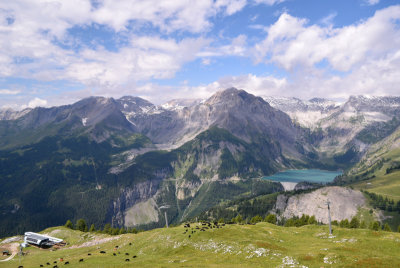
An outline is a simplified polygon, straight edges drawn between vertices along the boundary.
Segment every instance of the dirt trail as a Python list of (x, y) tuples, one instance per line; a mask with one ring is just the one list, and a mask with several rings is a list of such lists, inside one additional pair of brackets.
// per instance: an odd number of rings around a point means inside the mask
[(7, 245), (2, 245), (5, 247), (11, 252), (11, 255), (7, 258), (3, 260), (0, 260), (0, 262), (5, 262), (10, 260), (13, 259), (18, 252), (19, 247), (19, 243), (14, 243)]

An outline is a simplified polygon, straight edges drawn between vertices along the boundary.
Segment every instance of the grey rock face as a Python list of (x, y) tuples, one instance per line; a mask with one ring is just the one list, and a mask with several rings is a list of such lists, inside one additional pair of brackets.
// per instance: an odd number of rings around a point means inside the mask
[(160, 183), (162, 180), (162, 178), (156, 178), (137, 184), (131, 188), (122, 189), (120, 195), (117, 199), (113, 201), (109, 210), (109, 217), (112, 223), (118, 226), (125, 226), (125, 217), (124, 213), (130, 208), (136, 204), (141, 202), (146, 201), (151, 198), (156, 194), (159, 189)]
[(326, 187), (318, 189), (310, 193), (302, 194), (288, 198), (284, 196), (279, 196), (276, 205), (276, 210), (282, 211), (282, 217), (287, 218), (291, 218), (294, 216), (300, 217), (304, 214), (306, 215), (315, 216), (316, 220), (328, 224), (328, 211), (326, 203), (328, 200), (332, 203), (330, 204), (332, 222), (334, 220), (340, 221), (345, 219), (349, 220), (357, 214), (359, 208), (364, 208), (368, 206), (365, 198), (361, 192), (347, 188), (339, 187), (334, 187)]
[(0, 109), (0, 120), (15, 120), (25, 115), (31, 111), (33, 109), (29, 108), (27, 108), (20, 111), (15, 111), (12, 109)]

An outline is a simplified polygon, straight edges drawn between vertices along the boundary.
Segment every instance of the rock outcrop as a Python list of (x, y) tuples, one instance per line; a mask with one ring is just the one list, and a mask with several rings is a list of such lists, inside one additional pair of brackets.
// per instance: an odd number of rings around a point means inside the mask
[(304, 214), (310, 216), (314, 215), (317, 221), (324, 223), (328, 223), (328, 216), (327, 201), (330, 200), (331, 219), (339, 221), (346, 219), (350, 219), (355, 216), (360, 208), (367, 206), (365, 198), (361, 192), (348, 188), (333, 186), (335, 187), (326, 187), (318, 189), (310, 193), (296, 195), (289, 197), (282, 195), (278, 196), (275, 209), (277, 212), (281, 212), (281, 217), (286, 218), (291, 218), (294, 216), (300, 217)]

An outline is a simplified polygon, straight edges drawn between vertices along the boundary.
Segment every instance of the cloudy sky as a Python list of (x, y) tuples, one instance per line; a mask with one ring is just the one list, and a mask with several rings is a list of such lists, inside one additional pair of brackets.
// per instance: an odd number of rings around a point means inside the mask
[(204, 98), (221, 89), (234, 86), (257, 95), (292, 96), (304, 99), (319, 97), (339, 99), (358, 94), (379, 95), (400, 95), (400, 6), (398, 0), (184, 0), (14, 0), (0, 2), (0, 107), (18, 108), (67, 104), (92, 95), (115, 97), (126, 95), (140, 96), (158, 104), (174, 98)]

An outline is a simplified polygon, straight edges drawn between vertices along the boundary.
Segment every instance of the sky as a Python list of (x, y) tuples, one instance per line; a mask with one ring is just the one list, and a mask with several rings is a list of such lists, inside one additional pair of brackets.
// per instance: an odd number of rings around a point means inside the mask
[(352, 95), (400, 95), (400, 1), (390, 0), (153, 0), (14, 0), (0, 2), (0, 108), (20, 109), (39, 106), (48, 107), (69, 104), (90, 96), (101, 96), (118, 98), (126, 95), (139, 96), (157, 104), (178, 98), (207, 98), (217, 91), (230, 87), (242, 89), (259, 96), (282, 96), (309, 99), (315, 97), (334, 99), (344, 99)]

